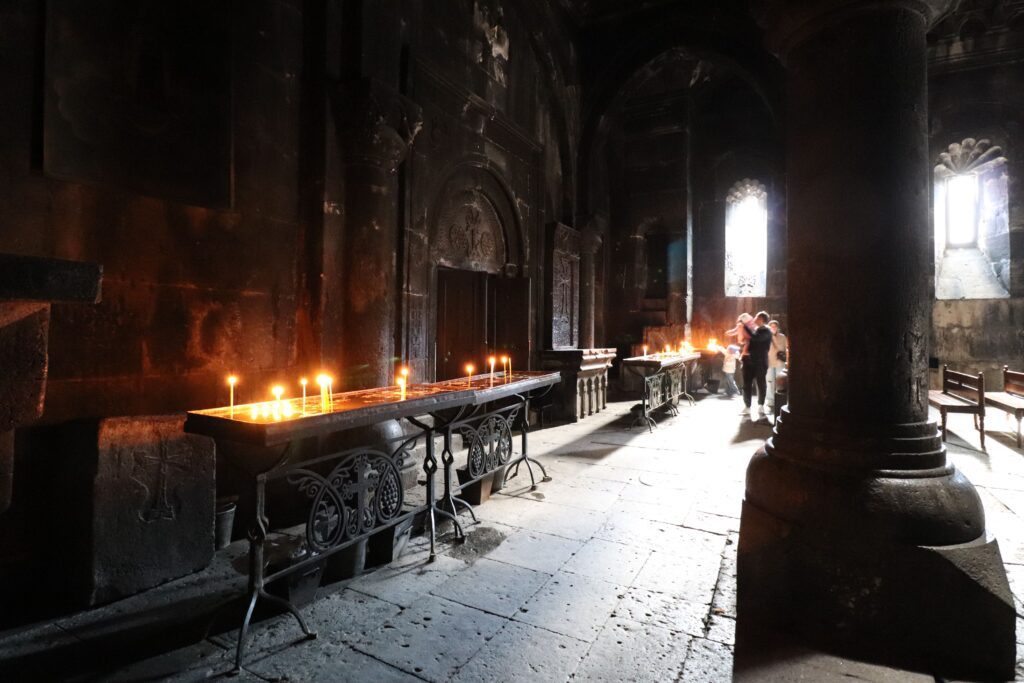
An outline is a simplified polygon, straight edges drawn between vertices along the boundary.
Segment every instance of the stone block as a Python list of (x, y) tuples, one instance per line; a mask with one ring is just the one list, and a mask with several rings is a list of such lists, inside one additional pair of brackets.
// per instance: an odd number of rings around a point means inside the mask
[(42, 412), (47, 373), (47, 343), (50, 308), (48, 304), (30, 303), (5, 303), (0, 303), (0, 365), (3, 369), (3, 377), (0, 381), (0, 431), (7, 431), (38, 418)]
[(57, 468), (57, 493), (65, 503), (61, 513), (71, 523), (55, 526), (67, 535), (57, 549), (62, 561), (60, 572), (70, 585), (70, 600), (76, 604), (97, 605), (127, 596), (205, 568), (214, 554), (215, 468), (215, 445), (211, 439), (182, 432), (184, 415), (113, 418), (73, 425), (63, 430), (59, 442), (65, 467)]

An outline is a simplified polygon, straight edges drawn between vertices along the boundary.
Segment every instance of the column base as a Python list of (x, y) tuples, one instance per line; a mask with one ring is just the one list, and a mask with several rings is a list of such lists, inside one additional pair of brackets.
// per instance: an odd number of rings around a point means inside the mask
[(824, 527), (795, 524), (744, 500), (738, 549), (737, 658), (758, 658), (758, 648), (766, 646), (755, 633), (783, 632), (804, 645), (846, 657), (923, 672), (944, 678), (1000, 680), (1013, 679), (1016, 651), (1014, 606), (997, 542), (987, 533), (972, 542), (941, 546), (911, 545), (878, 538), (869, 532), (860, 535)]

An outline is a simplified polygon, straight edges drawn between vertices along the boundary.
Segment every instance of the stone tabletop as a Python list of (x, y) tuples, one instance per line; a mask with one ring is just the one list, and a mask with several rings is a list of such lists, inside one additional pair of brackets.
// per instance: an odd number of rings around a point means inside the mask
[(321, 413), (319, 393), (306, 398), (306, 414), (303, 414), (302, 398), (283, 399), (291, 406), (292, 417), (280, 420), (261, 417), (253, 418), (252, 409), (255, 404), (241, 404), (235, 406), (189, 411), (184, 431), (238, 442), (267, 446), (276, 445), (302, 438), (334, 432), (392, 419), (427, 414), (468, 405), (479, 405), (553, 385), (562, 379), (557, 372), (515, 371), (506, 379), (501, 372), (483, 374), (428, 384), (414, 384), (407, 387), (405, 400), (397, 386), (393, 386), (332, 394), (333, 409)]

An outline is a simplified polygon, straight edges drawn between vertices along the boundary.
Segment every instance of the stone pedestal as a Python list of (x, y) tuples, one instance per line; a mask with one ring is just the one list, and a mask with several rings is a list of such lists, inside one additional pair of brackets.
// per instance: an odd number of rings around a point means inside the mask
[(952, 678), (1011, 679), (1015, 652), (1013, 603), (996, 543), (986, 535), (983, 509), (974, 487), (949, 464), (935, 424), (928, 421), (929, 231), (925, 33), (929, 21), (945, 2), (834, 0), (811, 3), (794, 1), (770, 3), (769, 33), (787, 67), (788, 292), (790, 329), (801, 346), (790, 366), (789, 400), (771, 438), (748, 465), (738, 553), (738, 649), (758, 646), (743, 637), (755, 623), (792, 633), (813, 646), (864, 659)]
[(207, 567), (214, 554), (215, 448), (212, 439), (183, 433), (184, 416), (149, 416), (107, 419), (62, 427), (56, 443), (62, 463), (53, 474), (56, 489), (54, 514), (60, 516), (50, 524), (56, 532), (50, 547), (67, 601), (77, 605), (96, 605), (124, 597)]
[(557, 370), (561, 372), (562, 382), (554, 391), (553, 401), (557, 412), (555, 417), (575, 422), (604, 409), (607, 404), (608, 382), (608, 371), (616, 354), (615, 348), (550, 350), (542, 352), (542, 368), (549, 370)]

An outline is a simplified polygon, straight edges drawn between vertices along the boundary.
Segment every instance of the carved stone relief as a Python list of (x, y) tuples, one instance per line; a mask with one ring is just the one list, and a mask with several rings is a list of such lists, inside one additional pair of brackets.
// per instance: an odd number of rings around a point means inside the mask
[(574, 348), (578, 345), (579, 313), (579, 288), (580, 236), (579, 232), (563, 224), (556, 224), (552, 227), (551, 246), (548, 262), (551, 270), (550, 287), (551, 344), (553, 349)]
[(475, 189), (464, 189), (451, 194), (443, 203), (436, 224), (435, 253), (439, 264), (451, 267), (492, 272), (499, 272), (506, 260), (505, 242), (500, 218), (492, 202), (482, 193)]

